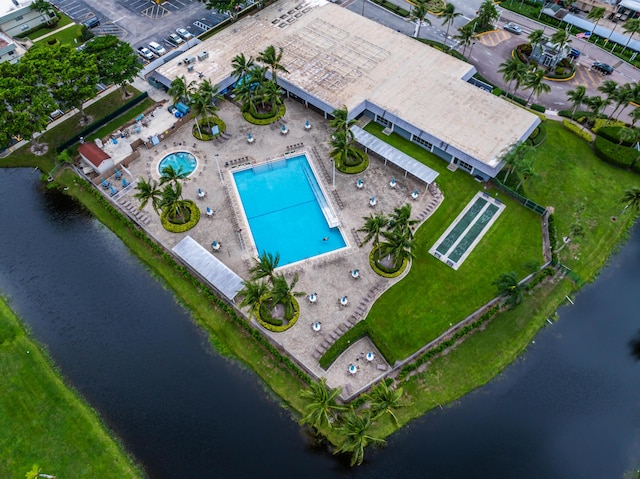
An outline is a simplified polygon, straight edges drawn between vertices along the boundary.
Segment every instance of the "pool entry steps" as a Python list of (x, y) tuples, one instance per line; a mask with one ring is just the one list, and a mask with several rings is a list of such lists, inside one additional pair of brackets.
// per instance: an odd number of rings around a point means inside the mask
[(483, 192), (478, 192), (436, 242), (429, 252), (455, 270), (461, 265), (506, 206), (502, 203)]

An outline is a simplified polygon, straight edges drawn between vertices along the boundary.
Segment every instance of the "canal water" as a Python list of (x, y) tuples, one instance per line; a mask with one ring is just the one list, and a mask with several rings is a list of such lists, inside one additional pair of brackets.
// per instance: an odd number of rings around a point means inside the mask
[(272, 398), (252, 372), (218, 355), (173, 296), (107, 229), (62, 194), (43, 190), (38, 173), (29, 169), (0, 170), (0, 289), (40, 342), (46, 346), (68, 380), (94, 406), (152, 478), (218, 477), (222, 478), (287, 477), (323, 478), (336, 477), (387, 478), (391, 477), (490, 478), (615, 478), (640, 465), (640, 229), (636, 226), (629, 241), (597, 279), (578, 294), (574, 305), (561, 308), (559, 322), (542, 330), (525, 354), (496, 380), (451, 405), (424, 416), (390, 438), (386, 448), (367, 452), (365, 465), (351, 470), (346, 462), (315, 446), (286, 411)]

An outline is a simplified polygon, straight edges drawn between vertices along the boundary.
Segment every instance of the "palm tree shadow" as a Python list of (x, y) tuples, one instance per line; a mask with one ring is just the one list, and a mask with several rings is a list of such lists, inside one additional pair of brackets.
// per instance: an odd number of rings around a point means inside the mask
[(640, 331), (638, 331), (635, 336), (630, 342), (629, 340), (629, 346), (631, 350), (631, 354), (634, 358), (636, 361), (640, 361)]

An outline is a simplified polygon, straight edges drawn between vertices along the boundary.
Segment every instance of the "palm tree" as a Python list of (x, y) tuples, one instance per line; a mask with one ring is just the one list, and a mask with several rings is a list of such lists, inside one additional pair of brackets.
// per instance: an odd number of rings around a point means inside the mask
[(411, 227), (419, 222), (416, 220), (411, 220), (411, 204), (407, 203), (400, 207), (394, 208), (394, 212), (389, 216), (389, 224), (392, 230), (397, 230), (403, 234), (407, 233), (412, 240), (413, 236)]
[(364, 226), (357, 231), (366, 233), (366, 235), (362, 242), (361, 246), (373, 240), (373, 248), (378, 247), (380, 236), (383, 230), (389, 224), (389, 219), (381, 212), (374, 214), (371, 214), (367, 217), (362, 217), (365, 221)]
[(243, 105), (248, 105), (250, 111), (255, 109), (255, 89), (251, 83), (247, 81), (243, 81), (242, 83), (236, 83), (236, 86), (234, 88), (234, 93), (238, 101)]
[(464, 56), (466, 52), (466, 48), (470, 45), (477, 36), (474, 31), (475, 27), (475, 23), (471, 24), (472, 23), (468, 23), (459, 29), (459, 34), (453, 37), (457, 40), (463, 45), (463, 50), (462, 55)]
[(528, 158), (516, 164), (516, 170), (520, 177), (520, 181), (516, 187), (516, 191), (518, 191), (526, 179), (530, 178), (530, 177), (535, 175), (533, 160), (532, 158)]
[(276, 252), (275, 256), (269, 252), (263, 251), (259, 260), (256, 260), (256, 264), (252, 267), (249, 270), (252, 279), (256, 280), (263, 278), (268, 278), (271, 283), (273, 283), (274, 275), (274, 271), (278, 266), (280, 258), (280, 254)]
[(271, 70), (272, 77), (272, 81), (277, 84), (277, 72), (289, 73), (282, 63), (283, 50), (282, 46), (277, 49), (272, 45), (270, 45), (262, 52), (257, 56), (256, 60), (268, 66)]
[(477, 13), (476, 19), (477, 23), (484, 27), (493, 27), (495, 21), (499, 18), (500, 14), (498, 12), (493, 0), (484, 0), (480, 6)]
[(531, 92), (526, 102), (529, 103), (534, 93), (538, 99), (541, 93), (547, 93), (552, 89), (548, 84), (544, 82), (545, 71), (542, 69), (537, 69), (534, 71), (529, 72), (524, 81), (524, 86), (527, 88), (531, 88)]
[(243, 289), (238, 292), (242, 297), (242, 301), (240, 304), (240, 308), (249, 306), (249, 320), (259, 312), (262, 302), (266, 297), (269, 292), (269, 289), (267, 285), (264, 281), (256, 280), (249, 281), (243, 281)]
[(161, 170), (161, 174), (160, 185), (164, 185), (168, 183), (174, 184), (178, 184), (180, 181), (187, 180), (188, 173), (183, 172), (181, 168), (176, 169), (171, 165), (167, 165)]
[(504, 303), (515, 306), (521, 302), (523, 297), (523, 287), (520, 285), (515, 272), (501, 274), (497, 280), (492, 283), (497, 286), (498, 292), (501, 295), (508, 296)]
[(393, 419), (397, 427), (399, 426), (397, 418), (392, 410), (402, 407), (401, 400), (403, 393), (403, 388), (389, 389), (387, 382), (383, 380), (367, 395), (367, 398), (370, 403), (371, 411), (373, 415), (373, 419), (377, 419), (385, 414), (389, 414)]
[(626, 44), (621, 53), (625, 51), (632, 38), (634, 34), (640, 32), (640, 18), (634, 18), (627, 20), (623, 26), (624, 33), (631, 33), (631, 34)]
[(351, 453), (351, 466), (359, 465), (363, 462), (364, 456), (364, 450), (369, 444), (374, 445), (381, 445), (385, 443), (384, 440), (368, 434), (368, 430), (372, 424), (372, 420), (370, 414), (366, 413), (362, 416), (358, 416), (352, 409), (344, 415), (341, 426), (337, 429), (344, 438), (341, 445), (335, 450), (335, 454), (344, 452)]
[(632, 126), (635, 126), (635, 124), (639, 119), (640, 121), (640, 107), (636, 107), (635, 109), (631, 111), (629, 115), (632, 121)]
[(589, 108), (593, 113), (594, 119), (598, 117), (601, 111), (612, 102), (608, 99), (604, 99), (599, 96), (594, 96), (592, 97), (588, 97), (585, 102)]
[(585, 103), (587, 99), (586, 91), (586, 87), (582, 85), (578, 85), (574, 90), (567, 91), (567, 96), (569, 100), (573, 105), (571, 116), (572, 120), (578, 107)]
[(633, 87), (629, 83), (625, 83), (627, 84), (622, 85), (617, 89), (615, 94), (612, 98), (616, 105), (612, 113), (612, 117), (619, 108), (622, 107), (616, 117), (616, 120), (624, 110), (631, 102), (633, 98), (634, 94)]
[(536, 47), (541, 44), (544, 39), (544, 31), (539, 29), (533, 31), (528, 35), (528, 39), (532, 49), (532, 52), (534, 52)]
[(142, 210), (148, 203), (150, 201), (155, 212), (159, 214), (159, 206), (161, 202), (162, 194), (156, 181), (150, 178), (147, 180), (140, 179), (135, 187), (137, 191), (133, 196), (141, 202), (139, 210)]
[(348, 133), (336, 131), (333, 135), (330, 141), (331, 150), (330, 155), (335, 162), (337, 167), (341, 167), (342, 165), (353, 166), (361, 163), (362, 159), (358, 153), (357, 148), (353, 146), (353, 141)]
[(415, 20), (417, 23), (417, 27), (416, 31), (415, 38), (419, 38), (420, 34), (420, 30), (423, 22), (428, 23), (426, 24), (431, 25), (431, 22), (425, 16), (429, 13), (428, 0), (414, 0), (410, 15), (410, 20)]
[(598, 90), (606, 95), (610, 105), (617, 94), (618, 88), (618, 83), (612, 80), (606, 80), (601, 83), (597, 88)]
[(380, 257), (387, 256), (391, 259), (394, 270), (395, 269), (399, 268), (403, 263), (405, 259), (415, 258), (413, 251), (413, 235), (408, 231), (402, 231), (398, 229), (395, 229), (390, 231), (384, 231), (382, 234), (386, 241), (380, 244)]
[(272, 288), (269, 294), (269, 298), (272, 304), (282, 304), (285, 309), (285, 318), (290, 319), (293, 317), (294, 309), (294, 298), (303, 296), (307, 293), (298, 291), (293, 291), (299, 279), (297, 272), (289, 284), (283, 274), (274, 274), (272, 281)]
[(182, 197), (182, 186), (179, 182), (174, 184), (167, 184), (162, 191), (162, 197), (159, 205), (163, 212), (167, 212), (167, 215), (170, 221), (181, 224), (186, 221), (187, 202)]
[(235, 56), (232, 60), (232, 76), (239, 80), (243, 80), (244, 78), (249, 72), (254, 65), (254, 61), (253, 57), (246, 58), (243, 52), (240, 54)]
[(566, 30), (558, 29), (550, 38), (551, 42), (560, 53), (567, 44), (571, 42), (570, 35)]
[(524, 80), (528, 71), (528, 67), (517, 59), (513, 57), (499, 65), (500, 67), (497, 72), (502, 73), (504, 81), (509, 85), (513, 82), (515, 82), (513, 93), (514, 97), (520, 85)]
[(594, 44), (595, 42), (595, 31), (600, 20), (605, 16), (606, 10), (604, 7), (594, 7), (587, 15), (587, 19), (591, 20), (595, 20), (593, 31), (591, 36), (594, 37)]
[(506, 183), (509, 175), (517, 168), (519, 164), (526, 160), (529, 154), (533, 152), (533, 147), (530, 146), (522, 142), (519, 142), (509, 149), (505, 155), (503, 155), (502, 159), (504, 166), (508, 167), (503, 181)]
[(637, 212), (640, 211), (640, 188), (636, 187), (631, 188), (625, 191), (621, 199), (621, 203), (625, 203), (625, 210), (630, 207)]
[(300, 397), (311, 401), (305, 407), (306, 414), (300, 421), (301, 424), (307, 424), (315, 428), (319, 428), (325, 425), (331, 428), (337, 412), (345, 410), (345, 407), (337, 404), (336, 399), (341, 394), (341, 388), (329, 389), (326, 383), (327, 379), (323, 377), (317, 382), (311, 383), (308, 388), (300, 392)]
[(447, 2), (445, 5), (445, 8), (442, 14), (442, 25), (447, 25), (447, 29), (445, 35), (445, 39), (444, 44), (447, 45), (448, 34), (450, 26), (451, 26), (456, 18), (463, 14), (455, 11), (455, 5)]
[(264, 110), (266, 104), (271, 105), (271, 110), (273, 110), (281, 105), (283, 100), (282, 99), (283, 91), (277, 84), (272, 82), (268, 82), (263, 87), (260, 92), (260, 101)]
[(189, 85), (192, 84), (187, 84), (186, 79), (184, 75), (183, 75), (176, 78), (172, 81), (169, 89), (167, 93), (172, 97), (174, 103), (177, 103), (186, 99), (189, 93)]

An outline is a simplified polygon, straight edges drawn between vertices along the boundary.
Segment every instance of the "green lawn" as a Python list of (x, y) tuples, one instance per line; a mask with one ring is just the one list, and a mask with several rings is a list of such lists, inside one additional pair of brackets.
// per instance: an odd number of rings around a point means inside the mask
[(59, 478), (71, 478), (92, 477), (121, 479), (143, 477), (122, 449), (108, 434), (94, 411), (69, 389), (34, 342), (26, 334), (21, 324), (4, 301), (0, 299), (0, 401), (0, 474), (3, 479), (24, 479), (26, 473), (35, 463), (41, 467), (43, 473), (55, 475)]
[(414, 352), (477, 309), (496, 295), (496, 288), (492, 283), (501, 273), (514, 271), (522, 278), (525, 274), (524, 263), (530, 259), (542, 264), (541, 218), (500, 192), (488, 191), (506, 204), (506, 208), (458, 270), (454, 270), (432, 256), (428, 251), (475, 194), (484, 187), (463, 171), (452, 172), (446, 169), (447, 163), (424, 149), (394, 134), (388, 137), (382, 134), (380, 125), (369, 123), (365, 129), (432, 168), (441, 174), (436, 181), (446, 197), (437, 211), (416, 233), (415, 259), (410, 272), (406, 278), (388, 291), (375, 303), (367, 318), (370, 326), (376, 329), (396, 354), (395, 359), (401, 359)]
[[(74, 22), (71, 18), (61, 12), (57, 12), (60, 19), (56, 25), (52, 27), (43, 27), (28, 35), (28, 38), (34, 41), (42, 36), (47, 34), (69, 24)], [(69, 27), (72, 29), (74, 27)]]
[(59, 40), (61, 44), (65, 44), (78, 45), (82, 44), (80, 32), (80, 26), (74, 25), (58, 32), (54, 34), (41, 39), (36, 40), (36, 42), (46, 42), (52, 39), (56, 39)]
[(629, 210), (624, 217), (613, 223), (610, 217), (619, 215), (623, 207), (619, 202), (624, 191), (633, 186), (640, 186), (640, 177), (634, 173), (615, 167), (600, 160), (593, 154), (591, 146), (583, 140), (563, 128), (559, 122), (546, 121), (547, 136), (546, 141), (537, 148), (535, 158), (535, 170), (538, 174), (524, 184), (524, 194), (541, 205), (554, 207), (559, 240), (569, 234), (572, 225), (577, 223), (582, 227), (584, 235), (573, 236), (570, 244), (560, 252), (560, 260), (586, 280), (592, 279), (604, 264), (606, 257), (602, 252), (610, 250), (619, 239), (621, 222), (625, 223), (632, 214)]

